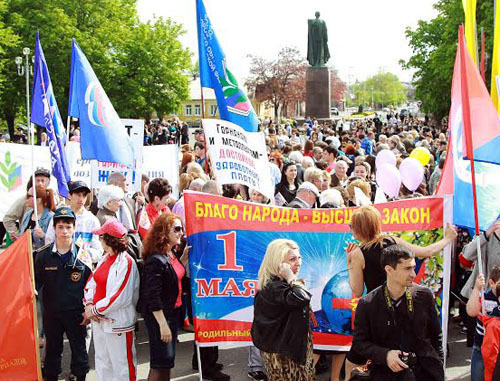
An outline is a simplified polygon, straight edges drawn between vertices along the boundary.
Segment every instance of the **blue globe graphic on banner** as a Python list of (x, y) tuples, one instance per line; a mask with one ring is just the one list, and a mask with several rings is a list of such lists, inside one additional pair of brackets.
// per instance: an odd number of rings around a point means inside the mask
[[(323, 311), (327, 317), (332, 331), (332, 333), (343, 335), (353, 335), (352, 326), (352, 305), (351, 307), (352, 292), (349, 283), (348, 270), (344, 270), (331, 278), (325, 286), (323, 290), (321, 302)], [(337, 308), (333, 309), (334, 303)], [(338, 308), (342, 306), (345, 308)]]

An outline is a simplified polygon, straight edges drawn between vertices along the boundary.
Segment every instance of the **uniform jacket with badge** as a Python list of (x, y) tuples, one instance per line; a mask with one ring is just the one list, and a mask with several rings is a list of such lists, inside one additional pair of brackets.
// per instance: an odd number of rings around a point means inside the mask
[[(93, 313), (100, 317), (108, 319), (98, 323), (103, 325), (103, 330), (107, 333), (120, 333), (133, 331), (137, 320), (136, 311), (136, 306), (139, 296), (139, 275), (136, 262), (125, 252), (119, 254), (116, 260), (110, 267), (106, 284), (106, 296), (93, 305)], [(96, 289), (96, 283), (91, 276), (85, 287), (84, 301), (85, 305), (92, 304)], [(108, 259), (109, 255), (107, 253), (99, 262), (95, 271)]]
[(37, 291), (43, 295), (43, 301), (44, 313), (56, 313), (66, 311), (83, 311), (84, 307), (83, 303), (84, 289), (85, 285), (91, 274), (91, 270), (81, 261), (77, 258), (78, 248), (75, 244), (72, 245), (71, 254), (67, 262), (63, 260), (57, 251), (55, 242), (40, 249), (35, 260), (35, 279)]

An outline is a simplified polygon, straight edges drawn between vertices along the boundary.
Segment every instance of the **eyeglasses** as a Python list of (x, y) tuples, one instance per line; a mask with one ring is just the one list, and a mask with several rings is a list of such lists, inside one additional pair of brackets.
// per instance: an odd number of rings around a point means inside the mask
[(175, 226), (174, 225), (173, 230), (175, 233), (183, 232), (183, 227), (181, 226)]
[(33, 198), (33, 195), (27, 194), (26, 196), (26, 200), (27, 199)]

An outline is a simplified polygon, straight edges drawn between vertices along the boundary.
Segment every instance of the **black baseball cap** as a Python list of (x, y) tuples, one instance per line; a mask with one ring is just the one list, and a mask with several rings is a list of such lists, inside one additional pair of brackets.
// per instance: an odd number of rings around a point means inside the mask
[(35, 171), (35, 177), (38, 176), (44, 176), (50, 179), (50, 171), (44, 168), (40, 168)]
[(64, 206), (57, 208), (54, 214), (53, 219), (57, 219), (66, 218), (76, 220), (76, 217), (73, 211), (70, 207)]
[(195, 134), (203, 134), (204, 133), (203, 129), (196, 129), (194, 133)]
[(70, 181), (68, 184), (69, 192), (70, 194), (79, 191), (84, 190), (88, 193), (90, 193), (90, 188), (82, 181)]

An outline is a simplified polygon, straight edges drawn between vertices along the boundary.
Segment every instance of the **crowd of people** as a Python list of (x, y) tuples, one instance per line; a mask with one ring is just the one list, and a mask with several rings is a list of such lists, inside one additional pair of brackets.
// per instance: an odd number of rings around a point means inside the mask
[[(429, 258), (457, 239), (459, 250), (468, 243), (467, 232), (446, 226), (443, 239), (427, 247), (420, 247), (382, 233), (382, 219), (373, 205), (378, 188), (375, 178), (377, 153), (387, 148), (397, 156), (397, 166), (417, 147), (426, 147), (431, 154), (422, 183), (415, 192), (402, 187), (398, 199), (427, 196), (435, 193), (446, 157), (447, 139), (445, 126), (433, 126), (426, 120), (390, 113), (369, 119), (327, 124), (308, 117), (304, 123), (264, 121), (259, 128), (265, 133), (271, 176), (275, 185), (275, 197), (270, 199), (257, 190), (238, 184), (218, 185), (211, 170), (202, 128), (195, 131), (194, 142), (189, 142), (188, 126), (175, 120), (145, 125), (145, 144), (180, 144), (182, 153), (180, 160), (179, 197), (172, 197), (172, 185), (166, 179), (142, 177), (141, 190), (130, 195), (126, 178), (118, 172), (111, 174), (106, 185), (97, 192), (81, 181), (69, 182), (69, 200), (64, 200), (49, 188), (50, 171), (39, 168), (27, 185), (26, 195), (15, 202), (4, 216), (3, 227), (11, 242), (29, 229), (32, 233), (41, 345), (45, 351), (43, 371), (46, 381), (55, 381), (60, 373), (64, 332), (70, 343), (72, 380), (85, 380), (89, 367), (88, 350), (92, 338), (94, 343), (96, 372), (99, 380), (134, 380), (137, 365), (134, 334), (139, 314), (143, 317), (149, 338), (150, 360), (149, 380), (169, 380), (174, 363), (178, 330), (189, 329), (192, 318), (188, 261), (190, 248), (186, 245), (184, 191), (191, 190), (258, 203), (305, 209), (357, 206), (351, 221), (352, 234), (359, 244), (349, 244), (345, 253), (352, 295), (361, 298), (355, 314), (353, 343), (350, 352), (317, 351), (313, 349), (311, 326), (314, 319), (310, 306), (311, 294), (298, 276), (301, 264), (300, 249), (294, 241), (279, 239), (269, 244), (259, 271), (259, 284), (251, 333), (254, 345), (248, 352), (248, 377), (255, 380), (314, 380), (316, 370), (329, 365), (325, 359), (331, 356), (330, 381), (339, 380), (345, 362), (345, 380), (444, 380), (442, 332), (432, 292), (427, 288), (415, 285), (415, 258)], [(465, 276), (462, 309), (462, 318), (470, 334), (476, 331), (473, 349), (473, 380), (492, 374), (491, 363), (482, 357), (479, 335), (485, 331), (481, 318), (477, 323), (471, 318), (480, 315), (479, 296), (486, 286), (490, 313), (498, 315), (500, 223), (495, 223), (483, 236), (482, 247), (488, 278), (479, 276), (476, 251), (470, 244), (463, 249), (458, 264), (475, 272), (460, 270)], [(202, 375), (209, 380), (230, 380), (218, 360), (218, 347), (200, 347)], [(192, 364), (198, 370), (195, 349)]]

